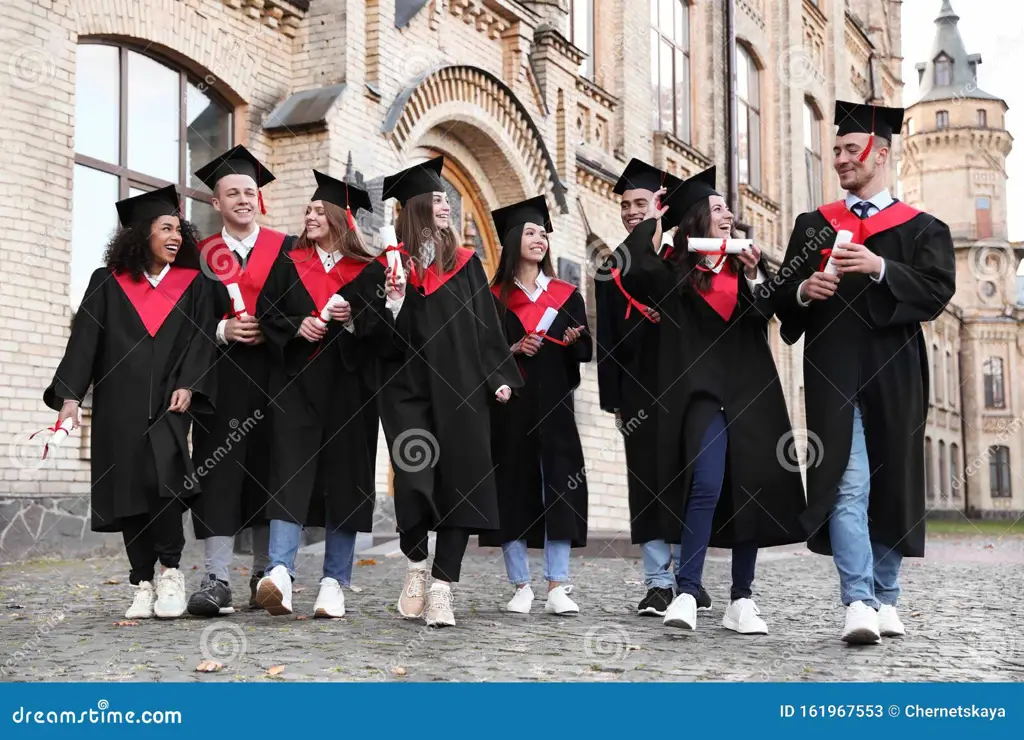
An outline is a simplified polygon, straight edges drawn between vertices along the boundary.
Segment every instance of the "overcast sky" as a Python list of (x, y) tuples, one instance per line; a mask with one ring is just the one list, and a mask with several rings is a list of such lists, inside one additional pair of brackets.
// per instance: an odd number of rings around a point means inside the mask
[[(968, 53), (981, 53), (982, 63), (977, 70), (980, 89), (1004, 99), (1009, 107), (1006, 120), (1008, 129), (1015, 138), (1013, 150), (1007, 161), (1009, 237), (1011, 241), (1024, 241), (1024, 139), (1024, 84), (1020, 81), (1024, 71), (1024, 0), (952, 0), (952, 7), (960, 17), (958, 26)], [(904, 106), (910, 105), (919, 98), (916, 64), (927, 60), (936, 31), (934, 21), (942, 6), (942, 0), (902, 0), (902, 40), (904, 92)]]

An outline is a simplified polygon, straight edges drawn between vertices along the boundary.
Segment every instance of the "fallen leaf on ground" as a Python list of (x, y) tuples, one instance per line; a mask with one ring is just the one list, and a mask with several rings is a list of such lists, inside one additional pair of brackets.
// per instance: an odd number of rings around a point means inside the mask
[(271, 667), (267, 669), (267, 675), (271, 676), (275, 676), (281, 674), (285, 669), (285, 665), (277, 665)]
[(195, 671), (200, 672), (207, 672), (211, 673), (220, 671), (224, 666), (223, 664), (213, 660), (203, 660), (196, 666)]
[(308, 615), (299, 615), (295, 617), (296, 622), (297, 621), (304, 621), (309, 619)]
[(293, 587), (293, 593), (302, 593), (305, 589), (305, 587), (301, 586), (297, 587)]
[(921, 612), (919, 611), (913, 611), (915, 612), (911, 612), (909, 616), (912, 617), (917, 617), (921, 616)]
[(391, 670), (393, 676), (402, 677), (407, 675), (407, 670), (402, 666), (394, 666)]
[(348, 589), (354, 593), (360, 593), (364, 590), (362, 587), (356, 586), (349, 586)]
[(198, 570), (199, 568), (199, 566), (197, 565), (193, 565), (191, 569), (192, 570)]
[(19, 604), (10, 604), (9, 606), (8, 604), (8, 609), (24, 609), (24, 606)]
[(994, 549), (994, 545), (992, 544), (989, 544), (985, 545), (984, 549)]
[(117, 579), (112, 578), (105, 581), (105, 585), (118, 585), (122, 582), (121, 581)]
[(112, 624), (116, 627), (123, 627), (138, 626), (138, 621), (122, 620), (121, 621), (117, 621)]
[(357, 566), (369, 566), (376, 565), (375, 559), (371, 558), (369, 559), (361, 559), (357, 562)]

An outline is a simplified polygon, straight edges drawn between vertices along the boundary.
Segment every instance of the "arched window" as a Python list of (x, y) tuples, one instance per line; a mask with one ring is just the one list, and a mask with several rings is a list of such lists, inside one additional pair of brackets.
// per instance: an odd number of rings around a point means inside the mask
[(117, 223), (114, 201), (173, 183), (185, 199), (186, 213), (204, 236), (219, 226), (207, 189), (190, 174), (233, 144), (233, 111), (200, 80), (177, 68), (128, 46), (83, 42), (77, 47), (71, 278), (70, 299), (72, 309), (76, 311), (93, 270), (102, 265), (104, 248)]
[(651, 43), (651, 78), (655, 96), (653, 115), (653, 128), (657, 131), (668, 131), (689, 144), (690, 138), (690, 79), (689, 4), (684, 0), (650, 0)]
[(952, 353), (948, 350), (945, 355), (947, 392), (947, 399), (950, 407), (956, 408), (958, 403), (959, 389), (959, 385), (956, 372), (956, 368), (953, 359)]
[(949, 128), (949, 113), (945, 110), (936, 111), (936, 128), (939, 130), (944, 130)]
[(803, 116), (803, 128), (805, 152), (805, 159), (808, 199), (807, 210), (811, 212), (823, 203), (822, 141), (822, 116), (816, 104), (809, 98), (805, 98)]
[(932, 373), (933, 377), (932, 384), (934, 391), (935, 402), (940, 405), (943, 401), (944, 397), (945, 379), (943, 378), (942, 371), (941, 355), (938, 346), (933, 344), (932, 347)]
[(1005, 407), (1003, 368), (1003, 359), (999, 357), (989, 357), (983, 363), (984, 400), (986, 408), (995, 409), (1001, 409)]
[(926, 437), (925, 442), (925, 480), (926, 496), (929, 500), (933, 500), (935, 496), (934, 484), (933, 459), (933, 445), (930, 437)]
[(952, 60), (947, 56), (943, 54), (936, 58), (935, 63), (935, 83), (936, 87), (948, 86), (952, 84)]
[(960, 465), (960, 456), (959, 446), (955, 443), (950, 443), (950, 489), (953, 497), (958, 498), (961, 494)]
[(943, 501), (948, 500), (949, 490), (949, 484), (948, 469), (946, 454), (946, 445), (944, 441), (940, 440), (938, 444), (939, 468), (939, 478), (940, 494)]
[(761, 189), (761, 114), (759, 90), (759, 69), (749, 50), (740, 43), (737, 47), (737, 116), (739, 159), (739, 181), (750, 185), (756, 189)]

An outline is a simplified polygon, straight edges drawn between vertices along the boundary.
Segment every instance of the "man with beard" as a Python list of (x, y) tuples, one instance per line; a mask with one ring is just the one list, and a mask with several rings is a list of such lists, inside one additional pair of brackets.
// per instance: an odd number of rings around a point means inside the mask
[(188, 603), (188, 612), (196, 616), (215, 616), (233, 611), (228, 575), (236, 533), (252, 527), (253, 554), (250, 607), (254, 606), (255, 586), (267, 566), (269, 530), (263, 511), (266, 502), (270, 452), (270, 429), (267, 388), (269, 355), (260, 326), (255, 317), (257, 300), (287, 235), (256, 223), (257, 206), (265, 214), (260, 188), (276, 179), (244, 146), (235, 146), (194, 173), (213, 191), (213, 206), (223, 219), (223, 230), (200, 243), (203, 273), (214, 285), (215, 314), (220, 320), (215, 334), (219, 350), (214, 369), (220, 391), (215, 413), (205, 426), (195, 425), (193, 457), (205, 493), (191, 511), (196, 537), (205, 541), (205, 578)]
[[(775, 302), (783, 339), (790, 345), (804, 337), (804, 369), (807, 424), (812, 444), (820, 446), (820, 459), (807, 472), (808, 507), (804, 517), (812, 552), (832, 555), (839, 574), (842, 601), (847, 608), (843, 640), (852, 644), (876, 644), (881, 638), (906, 634), (895, 607), (900, 593), (898, 578), (903, 557), (923, 557), (925, 543), (924, 432), (928, 403), (928, 358), (920, 324), (939, 316), (955, 292), (955, 256), (950, 231), (944, 223), (893, 198), (885, 182), (892, 139), (902, 126), (903, 110), (836, 101), (834, 165), (847, 197), (797, 217), (777, 286)], [(832, 245), (839, 231), (851, 232), (849, 243)]]
[[(641, 544), (647, 593), (638, 606), (640, 616), (663, 616), (674, 597), (673, 550), (668, 543), (679, 541), (682, 518), (656, 496), (656, 424), (653, 419), (656, 409), (657, 333), (658, 313), (637, 302), (623, 290), (619, 276), (629, 265), (617, 264), (614, 253), (602, 266), (596, 279), (598, 381), (601, 410), (615, 414), (617, 426), (624, 435), (632, 542)], [(668, 191), (665, 200), (683, 184), (681, 180), (635, 158), (628, 163), (613, 191), (620, 197), (620, 219), (628, 234), (644, 219), (656, 191), (663, 187)], [(698, 605), (701, 610), (711, 610), (711, 599), (701, 586)], [(663, 221), (679, 220), (670, 210)]]

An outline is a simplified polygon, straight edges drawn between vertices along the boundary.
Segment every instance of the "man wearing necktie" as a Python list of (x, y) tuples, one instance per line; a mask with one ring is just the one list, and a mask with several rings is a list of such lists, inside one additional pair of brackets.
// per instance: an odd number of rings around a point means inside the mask
[[(954, 249), (948, 227), (935, 218), (892, 198), (885, 182), (892, 138), (902, 126), (903, 110), (836, 101), (834, 165), (847, 197), (797, 217), (782, 269), (776, 279), (774, 301), (783, 339), (791, 345), (803, 337), (807, 435), (807, 511), (804, 518), (811, 551), (832, 555), (839, 575), (841, 599), (847, 610), (842, 639), (850, 644), (876, 644), (882, 638), (906, 634), (896, 609), (902, 558), (924, 556), (925, 526), (924, 431), (928, 400), (927, 352), (920, 325), (942, 313), (955, 291)], [(849, 243), (833, 244), (840, 230), (854, 234)], [(834, 271), (827, 269), (830, 254)]]

